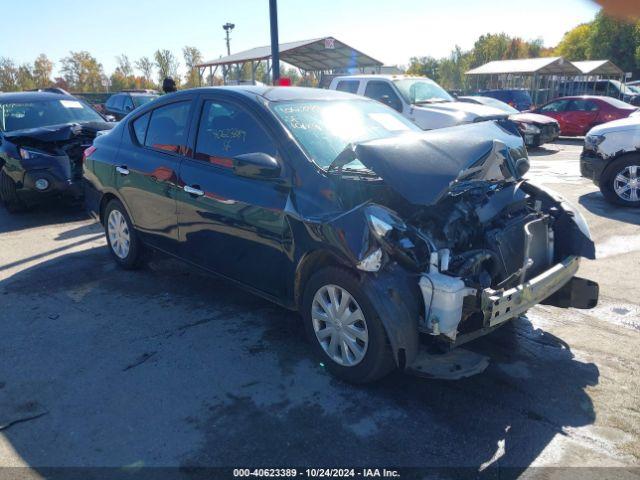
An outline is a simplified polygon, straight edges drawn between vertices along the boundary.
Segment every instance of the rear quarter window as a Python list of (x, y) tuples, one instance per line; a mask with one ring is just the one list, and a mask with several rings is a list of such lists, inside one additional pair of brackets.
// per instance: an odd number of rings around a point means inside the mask
[(145, 145), (145, 138), (150, 117), (152, 113), (149, 112), (133, 121), (132, 125), (135, 138), (139, 145)]

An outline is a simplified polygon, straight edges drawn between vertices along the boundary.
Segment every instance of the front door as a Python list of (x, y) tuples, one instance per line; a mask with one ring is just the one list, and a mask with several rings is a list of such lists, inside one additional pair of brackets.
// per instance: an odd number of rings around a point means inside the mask
[(277, 297), (285, 292), (283, 267), (286, 259), (284, 244), (287, 240), (288, 225), (284, 213), (289, 191), (276, 180), (253, 179), (234, 174), (232, 157), (249, 153), (266, 153), (278, 159), (278, 150), (272, 136), (263, 128), (257, 118), (238, 105), (210, 97), (201, 99), (199, 108), (200, 116), (193, 158), (183, 160), (180, 170), (180, 180), (187, 189), (178, 193), (179, 234), (181, 245), (180, 255), (201, 266)]
[(156, 247), (172, 253), (177, 249), (177, 228), (176, 193), (182, 187), (178, 185), (178, 170), (186, 148), (192, 100), (187, 100), (161, 106), (139, 117), (133, 121), (132, 143), (130, 147), (121, 148), (116, 168), (116, 186), (132, 217), (132, 221), (146, 242)]
[(562, 132), (569, 135), (584, 135), (591, 127), (596, 120), (599, 110), (598, 106), (595, 102), (585, 99), (575, 99), (570, 101), (569, 105), (567, 106), (564, 120), (565, 122), (565, 130)]

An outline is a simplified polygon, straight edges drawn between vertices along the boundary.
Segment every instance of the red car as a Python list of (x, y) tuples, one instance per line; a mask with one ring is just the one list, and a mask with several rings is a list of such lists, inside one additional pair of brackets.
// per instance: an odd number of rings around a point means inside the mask
[(568, 136), (584, 136), (590, 129), (596, 125), (627, 117), (639, 108), (625, 102), (611, 97), (586, 95), (558, 98), (532, 111), (553, 118), (559, 122), (561, 135)]

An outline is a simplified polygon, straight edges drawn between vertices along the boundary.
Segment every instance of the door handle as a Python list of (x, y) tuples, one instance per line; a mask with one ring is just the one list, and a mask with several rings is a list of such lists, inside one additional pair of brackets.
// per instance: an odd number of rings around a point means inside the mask
[(192, 187), (193, 186), (189, 186), (185, 185), (183, 188), (184, 191), (189, 194), (195, 196), (202, 196), (204, 195), (204, 191), (199, 189), (197, 185)]
[(116, 169), (116, 171), (122, 175), (129, 175), (130, 172), (126, 166), (117, 166)]

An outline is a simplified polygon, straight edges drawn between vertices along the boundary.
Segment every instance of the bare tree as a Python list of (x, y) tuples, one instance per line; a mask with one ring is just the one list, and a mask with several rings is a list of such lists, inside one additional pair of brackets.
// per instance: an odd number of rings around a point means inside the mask
[(141, 58), (135, 62), (135, 66), (142, 74), (144, 78), (146, 85), (149, 86), (153, 85), (153, 75), (154, 65), (151, 59), (145, 56)]
[(127, 78), (133, 76), (133, 68), (129, 59), (125, 53), (121, 55), (116, 57), (117, 66), (116, 69), (123, 77)]
[(183, 55), (188, 72), (187, 71), (186, 86), (189, 87), (195, 87), (199, 85), (200, 81), (200, 77), (199, 72), (196, 65), (202, 63), (203, 59), (202, 55), (199, 49), (196, 47), (185, 46), (182, 51), (183, 51)]
[(177, 85), (180, 81), (178, 70), (179, 63), (171, 51), (164, 49), (166, 50), (157, 50), (154, 55), (155, 60), (158, 73), (159, 83), (162, 84), (163, 80), (168, 77), (173, 78)]

